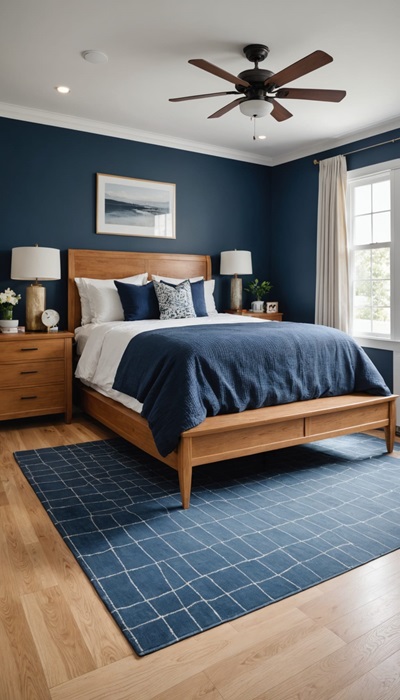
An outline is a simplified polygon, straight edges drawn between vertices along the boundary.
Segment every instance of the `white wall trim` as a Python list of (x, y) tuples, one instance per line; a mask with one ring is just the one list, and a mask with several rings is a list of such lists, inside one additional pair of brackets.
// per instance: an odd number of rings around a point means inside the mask
[(400, 117), (396, 119), (380, 123), (363, 130), (355, 132), (351, 132), (338, 138), (319, 142), (313, 144), (312, 151), (305, 149), (294, 151), (291, 154), (273, 159), (272, 165), (277, 165), (309, 156), (316, 156), (317, 154), (325, 151), (339, 148), (348, 144), (400, 128)]
[(274, 158), (228, 149), (210, 144), (188, 141), (163, 134), (141, 131), (115, 124), (80, 118), (63, 114), (0, 102), (0, 116), (8, 118), (81, 131), (157, 145), (235, 160), (266, 166), (274, 166), (282, 164), (308, 156), (314, 156), (321, 152), (338, 148), (346, 144), (400, 128), (400, 118), (373, 125), (361, 131), (348, 133), (337, 139), (333, 139), (315, 143), (310, 147), (294, 151), (281, 157)]
[(0, 116), (13, 119), (70, 129), (156, 145), (240, 161), (248, 162), (265, 166), (273, 165), (272, 158), (250, 154), (245, 152), (232, 150), (208, 144), (193, 142), (157, 133), (141, 131), (118, 125), (75, 117), (68, 115), (27, 108), (5, 103), (0, 103)]

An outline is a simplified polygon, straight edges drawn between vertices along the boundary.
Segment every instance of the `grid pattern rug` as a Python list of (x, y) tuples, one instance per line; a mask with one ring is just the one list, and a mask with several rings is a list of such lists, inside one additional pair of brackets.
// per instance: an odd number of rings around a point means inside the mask
[(359, 434), (195, 468), (191, 508), (182, 510), (176, 472), (121, 439), (115, 439), (14, 453), (16, 460), (55, 525), (136, 652), (141, 656), (270, 604), (358, 566), (400, 547), (400, 459), (386, 455), (384, 440)]

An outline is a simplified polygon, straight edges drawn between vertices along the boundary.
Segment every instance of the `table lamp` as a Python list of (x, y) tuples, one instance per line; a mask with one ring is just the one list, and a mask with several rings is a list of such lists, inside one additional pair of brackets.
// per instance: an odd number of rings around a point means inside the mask
[(233, 250), (221, 252), (220, 275), (233, 275), (231, 282), (231, 304), (230, 309), (238, 311), (242, 309), (242, 279), (238, 278), (238, 274), (252, 274), (252, 265), (251, 252), (249, 251), (237, 250)]
[(43, 247), (36, 245), (29, 247), (20, 247), (12, 249), (11, 267), (11, 279), (18, 280), (34, 280), (33, 284), (27, 287), (26, 292), (26, 330), (31, 331), (41, 331), (45, 329), (41, 320), (41, 316), (46, 307), (46, 291), (39, 281), (57, 280), (61, 278), (60, 267), (60, 252), (58, 249)]

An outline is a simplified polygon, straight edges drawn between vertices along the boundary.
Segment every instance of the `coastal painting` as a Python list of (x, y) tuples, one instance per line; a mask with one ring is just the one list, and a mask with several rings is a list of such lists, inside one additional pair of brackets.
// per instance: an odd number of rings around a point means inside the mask
[(175, 184), (136, 179), (134, 178), (115, 176), (97, 173), (96, 233), (101, 234), (136, 236), (142, 236), (175, 239)]

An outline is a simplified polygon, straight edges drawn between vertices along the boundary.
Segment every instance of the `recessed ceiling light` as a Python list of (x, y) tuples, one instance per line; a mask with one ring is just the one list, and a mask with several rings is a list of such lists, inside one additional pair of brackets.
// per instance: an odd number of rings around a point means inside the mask
[(66, 86), (56, 86), (55, 90), (61, 94), (67, 94), (70, 92), (70, 88)]
[(257, 138), (260, 140), (264, 140), (266, 139), (266, 135), (259, 135)]
[(108, 56), (103, 52), (99, 50), (87, 50), (82, 52), (82, 57), (87, 61), (94, 64), (104, 64), (108, 62)]

